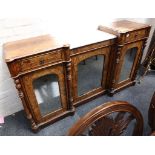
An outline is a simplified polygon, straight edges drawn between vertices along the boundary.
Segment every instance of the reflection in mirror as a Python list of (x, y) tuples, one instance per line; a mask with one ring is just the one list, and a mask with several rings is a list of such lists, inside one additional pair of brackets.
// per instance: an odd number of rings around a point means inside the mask
[(135, 59), (138, 48), (136, 47), (128, 49), (125, 55), (124, 60), (121, 71), (119, 82), (120, 82), (129, 78), (133, 64)]
[(61, 108), (60, 95), (59, 90), (58, 79), (57, 75), (51, 74), (50, 75), (46, 75), (37, 79), (33, 81), (33, 86), (35, 93), (37, 101), (39, 105), (40, 111), (42, 116), (54, 111)]
[(101, 87), (102, 75), (104, 60), (104, 56), (102, 55), (98, 55), (96, 56), (95, 56), (88, 58), (84, 60), (78, 64), (78, 81), (77, 86), (78, 84), (78, 96), (80, 96), (87, 92), (96, 88)]

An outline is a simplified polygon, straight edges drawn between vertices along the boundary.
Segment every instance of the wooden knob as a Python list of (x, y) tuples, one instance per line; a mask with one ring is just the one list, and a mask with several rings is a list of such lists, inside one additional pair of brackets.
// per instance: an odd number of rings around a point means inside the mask
[(19, 83), (19, 79), (15, 80), (15, 83), (18, 84)]
[(16, 86), (17, 89), (20, 89), (21, 87), (20, 83), (19, 85), (18, 83)]
[(39, 63), (41, 64), (39, 65), (43, 65), (45, 62), (45, 60), (44, 59), (40, 59)]
[(135, 34), (135, 38), (137, 38), (138, 34)]

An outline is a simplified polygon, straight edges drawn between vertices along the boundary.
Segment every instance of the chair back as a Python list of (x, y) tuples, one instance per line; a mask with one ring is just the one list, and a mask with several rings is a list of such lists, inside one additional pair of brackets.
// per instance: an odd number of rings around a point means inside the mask
[(152, 97), (149, 109), (148, 114), (148, 118), (149, 124), (152, 129), (153, 132), (155, 129), (155, 91)]
[(85, 135), (96, 136), (115, 136), (124, 135), (124, 134), (128, 127), (130, 123), (135, 124), (131, 126), (133, 127), (133, 129), (131, 134), (139, 136), (143, 134), (143, 118), (141, 114), (137, 108), (127, 102), (123, 101), (114, 101), (112, 102), (108, 102), (101, 105), (95, 108), (89, 112), (85, 115), (72, 126), (69, 130), (68, 135), (71, 136)]

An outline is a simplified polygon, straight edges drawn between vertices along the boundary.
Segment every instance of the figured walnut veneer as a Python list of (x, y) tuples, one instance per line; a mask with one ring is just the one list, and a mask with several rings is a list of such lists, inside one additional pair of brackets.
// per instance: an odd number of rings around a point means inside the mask
[[(74, 106), (78, 106), (107, 92), (111, 95), (122, 89), (135, 84), (135, 80), (137, 72), (142, 56), (142, 52), (145, 46), (150, 29), (149, 25), (137, 23), (129, 21), (118, 21), (108, 26), (99, 25), (99, 30), (94, 30), (96, 31), (87, 33), (81, 32), (80, 34), (74, 35), (75, 34), (64, 36), (67, 43), (60, 41), (56, 38), (49, 35), (45, 35), (21, 40), (8, 43), (3, 45), (4, 56), (12, 77), (14, 80), (25, 110), (27, 117), (31, 121), (32, 129), (35, 131), (46, 124), (54, 122), (61, 118), (74, 113)], [(33, 88), (32, 83), (36, 79), (49, 74), (55, 74), (58, 78), (61, 102), (61, 108), (54, 111), (42, 117), (39, 107)], [(94, 89), (79, 96), (77, 88), (78, 86), (78, 64), (88, 58), (93, 57), (97, 58), (98, 54), (104, 57), (104, 61), (100, 87)], [(127, 50), (135, 47), (138, 48), (129, 77), (123, 81), (119, 81), (121, 72)]]

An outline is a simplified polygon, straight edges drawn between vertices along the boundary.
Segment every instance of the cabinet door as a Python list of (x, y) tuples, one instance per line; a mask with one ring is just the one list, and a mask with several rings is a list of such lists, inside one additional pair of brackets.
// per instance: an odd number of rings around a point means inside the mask
[(109, 53), (109, 48), (100, 48), (102, 49), (98, 49), (92, 50), (88, 52), (82, 53), (73, 57), (72, 58), (72, 65), (73, 71), (72, 69), (73, 85), (73, 101), (76, 102), (81, 102), (86, 99), (90, 98), (100, 93), (102, 93), (104, 92), (106, 88), (105, 89), (107, 74), (108, 63)]
[(115, 85), (117, 88), (117, 86), (121, 86), (127, 83), (133, 81), (131, 80), (135, 80), (133, 78), (135, 71), (136, 73), (137, 68), (137, 64), (138, 64), (142, 54), (142, 49), (143, 41), (138, 41), (140, 42), (137, 42), (125, 45), (122, 49), (121, 52), (120, 60), (117, 68), (116, 81), (117, 81)]
[(65, 76), (64, 69), (63, 65), (58, 65), (56, 66), (52, 66), (52, 67), (30, 73), (23, 77), (24, 88), (27, 96), (28, 102), (28, 104), (35, 120), (40, 123), (45, 121), (49, 119), (50, 118), (62, 113), (67, 110), (67, 106), (66, 89), (65, 85), (66, 81)]

